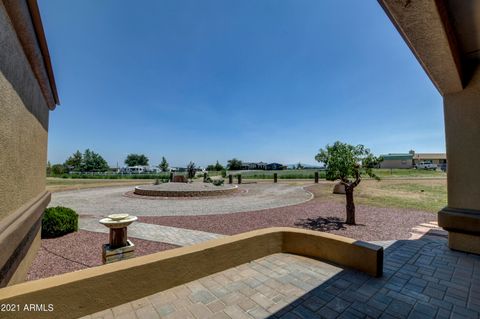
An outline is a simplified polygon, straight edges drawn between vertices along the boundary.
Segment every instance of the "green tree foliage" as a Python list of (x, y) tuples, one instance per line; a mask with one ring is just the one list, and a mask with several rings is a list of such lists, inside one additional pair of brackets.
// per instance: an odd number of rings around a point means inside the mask
[[(83, 154), (78, 150), (67, 159), (63, 165), (64, 167), (64, 174), (70, 171), (79, 172), (106, 172), (109, 168), (107, 163), (102, 156), (89, 149), (86, 149)], [(57, 174), (53, 170), (53, 165), (52, 168), (52, 174)]]
[(217, 159), (215, 166), (214, 165), (215, 171), (223, 171), (225, 169), (224, 166), (219, 163)]
[(206, 169), (208, 171), (223, 171), (225, 169), (224, 166), (219, 163), (217, 159), (216, 164), (208, 165)]
[(194, 162), (190, 161), (188, 165), (187, 166), (187, 175), (189, 179), (191, 179), (195, 177), (196, 171), (196, 167)]
[(49, 176), (52, 174), (52, 166), (50, 162), (50, 161), (47, 162), (46, 171), (46, 175)]
[(228, 161), (227, 169), (228, 168), (230, 170), (240, 170), (242, 166), (242, 161), (235, 158), (234, 158)]
[(83, 158), (82, 153), (78, 150), (73, 154), (66, 160), (64, 164), (69, 170), (74, 171), (81, 171), (82, 164)]
[(109, 168), (107, 163), (103, 158), (102, 156), (89, 149), (85, 150), (85, 151), (83, 155), (81, 167), (81, 171), (84, 172), (103, 172), (108, 170)]
[(362, 145), (355, 146), (338, 141), (331, 145), (327, 145), (325, 149), (321, 149), (315, 158), (318, 162), (322, 162), (325, 166), (327, 180), (340, 180), (340, 183), (345, 186), (346, 200), (346, 212), (347, 216), (346, 221), (347, 224), (355, 224), (355, 207), (353, 197), (354, 188), (360, 183), (362, 174), (366, 174), (371, 177), (379, 179), (373, 172), (372, 168), (376, 167), (383, 158), (378, 158), (371, 154), (370, 150)]
[(143, 154), (128, 154), (127, 157), (124, 162), (126, 165), (131, 167), (134, 166), (148, 166), (149, 162), (149, 159)]
[(55, 164), (51, 166), (51, 174), (55, 176), (56, 175), (61, 175), (67, 172), (67, 171), (66, 167), (62, 164)]
[(159, 164), (159, 168), (160, 168), (162, 172), (166, 172), (167, 171), (169, 167), (169, 163), (167, 161), (165, 157), (162, 157), (161, 163)]

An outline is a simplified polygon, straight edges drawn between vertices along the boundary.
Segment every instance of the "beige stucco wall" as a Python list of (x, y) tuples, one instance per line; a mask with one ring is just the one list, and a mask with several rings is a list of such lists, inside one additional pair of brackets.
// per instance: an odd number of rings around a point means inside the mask
[(448, 94), (444, 96), (444, 106), (448, 171), (448, 206), (452, 208), (480, 210), (480, 188), (478, 185), (480, 178), (480, 166), (476, 161), (480, 156), (480, 69), (476, 68), (472, 79), (466, 88), (462, 91), (458, 93)]
[(38, 121), (25, 107), (20, 98), (2, 73), (0, 73), (0, 102), (2, 115), (0, 119), (0, 170), (0, 220), (12, 213), (26, 202), (44, 191), (46, 178), (45, 171), (47, 153), (47, 132)]
[(0, 3), (0, 41), (1, 45), (0, 56), (0, 151), (0, 223), (3, 218), (12, 213), (25, 203), (41, 193), (45, 188), (47, 149), (48, 109), (36, 79), (27, 60), (1, 1)]
[(20, 283), (25, 281), (26, 277), (31, 266), (37, 254), (37, 252), (41, 246), (41, 230), (38, 230), (36, 235), (28, 251), (23, 259), (18, 266), (8, 284), (8, 285), (12, 285)]
[[(39, 232), (42, 213), (50, 198), (45, 191), (49, 109), (37, 79), (27, 58), (23, 47), (13, 26), (2, 1), (0, 1), (0, 287), (13, 282), (19, 282), (23, 280), (30, 264), (39, 246)], [(29, 10), (25, 2), (17, 2), (23, 4), (18, 10)], [(29, 12), (22, 12), (25, 16), (29, 17)]]

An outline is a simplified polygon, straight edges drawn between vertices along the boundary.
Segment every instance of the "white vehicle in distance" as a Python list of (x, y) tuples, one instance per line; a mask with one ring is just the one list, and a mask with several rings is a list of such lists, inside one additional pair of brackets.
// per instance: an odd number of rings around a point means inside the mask
[(437, 165), (427, 161), (425, 161), (418, 163), (416, 166), (417, 169), (434, 170), (435, 170), (437, 169)]

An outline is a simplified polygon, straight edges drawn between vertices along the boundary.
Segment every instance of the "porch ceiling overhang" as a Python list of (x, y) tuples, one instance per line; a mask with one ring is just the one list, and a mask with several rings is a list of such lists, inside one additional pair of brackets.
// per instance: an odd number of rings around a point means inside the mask
[(468, 81), (469, 75), (480, 59), (480, 0), (378, 0), (434, 84), (442, 95), (462, 91)]

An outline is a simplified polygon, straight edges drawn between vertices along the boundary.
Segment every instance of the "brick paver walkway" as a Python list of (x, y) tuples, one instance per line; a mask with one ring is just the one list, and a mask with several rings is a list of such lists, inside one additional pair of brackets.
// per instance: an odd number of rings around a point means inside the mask
[[(188, 229), (151, 224), (135, 222), (128, 227), (128, 236), (146, 240), (160, 242), (182, 246), (187, 246), (222, 237), (226, 237), (223, 235)], [(99, 223), (97, 219), (81, 218), (79, 228), (85, 230), (97, 232), (108, 233), (109, 229)]]
[(389, 245), (385, 252), (384, 277), (374, 278), (355, 271), (343, 269), (315, 260), (287, 254), (276, 254), (163, 292), (86, 317), (92, 318), (279, 318), (478, 318), (480, 307), (480, 256), (451, 251), (446, 247), (446, 237), (425, 236), (417, 240), (399, 241)]

